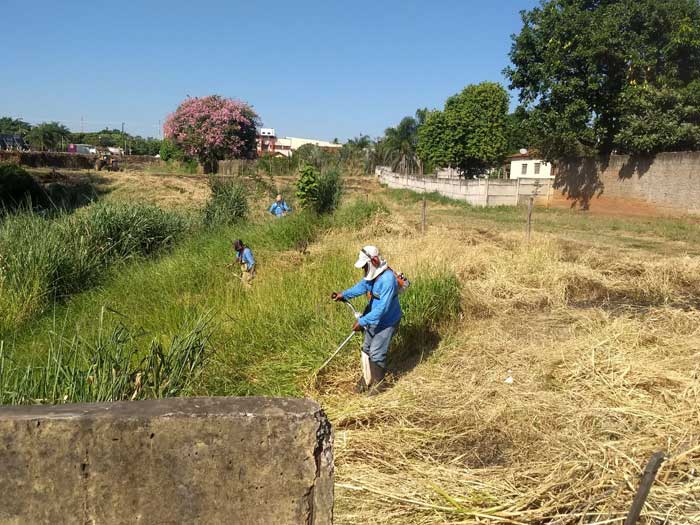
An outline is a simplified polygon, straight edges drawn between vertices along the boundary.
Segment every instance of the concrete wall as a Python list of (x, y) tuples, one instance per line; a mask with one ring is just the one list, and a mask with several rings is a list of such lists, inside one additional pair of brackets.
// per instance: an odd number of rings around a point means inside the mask
[(430, 193), (435, 192), (450, 198), (466, 202), (475, 206), (494, 206), (505, 205), (514, 206), (526, 202), (531, 196), (535, 197), (536, 203), (540, 205), (547, 204), (551, 196), (552, 181), (548, 179), (527, 179), (521, 178), (517, 180), (483, 179), (474, 180), (456, 179), (445, 179), (433, 177), (419, 177), (400, 175), (395, 173), (384, 167), (379, 167), (374, 171), (380, 182), (391, 188), (407, 189), (420, 193)]
[(613, 155), (605, 158), (571, 159), (558, 162), (555, 171), (556, 180), (555, 186), (573, 202), (584, 208), (594, 205), (596, 200), (608, 198), (623, 199), (633, 202), (654, 206), (660, 211), (671, 213), (681, 213), (700, 214), (700, 152), (681, 152), (677, 153), (664, 153), (653, 156), (633, 156)]
[(149, 524), (191, 523), (196, 524), (231, 523), (262, 524), (328, 524), (332, 522), (333, 486), (332, 436), (329, 423), (317, 404), (309, 400), (257, 398), (191, 398), (165, 400), (73, 405), (0, 407), (0, 524), (48, 523)]

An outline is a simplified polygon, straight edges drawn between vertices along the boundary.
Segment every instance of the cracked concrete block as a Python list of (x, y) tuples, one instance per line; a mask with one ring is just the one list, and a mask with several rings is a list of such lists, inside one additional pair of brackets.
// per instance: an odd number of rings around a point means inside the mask
[(252, 524), (331, 524), (333, 501), (333, 466), (331, 426), (321, 408), (311, 400), (271, 398), (184, 398), (163, 400), (48, 406), (0, 406), (0, 524), (48, 523), (117, 524), (136, 523), (159, 524), (210, 524), (229, 523)]

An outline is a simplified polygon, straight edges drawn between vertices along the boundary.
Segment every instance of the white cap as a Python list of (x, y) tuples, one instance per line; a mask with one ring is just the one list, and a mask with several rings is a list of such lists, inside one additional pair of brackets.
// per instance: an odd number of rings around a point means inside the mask
[[(379, 250), (376, 246), (368, 245), (362, 248), (360, 252), (357, 260), (354, 266), (359, 269), (364, 268), (367, 264), (369, 266), (365, 276), (365, 280), (372, 280), (382, 273), (388, 266), (385, 260), (380, 255)], [(379, 266), (375, 266), (370, 260), (375, 257), (379, 257)]]

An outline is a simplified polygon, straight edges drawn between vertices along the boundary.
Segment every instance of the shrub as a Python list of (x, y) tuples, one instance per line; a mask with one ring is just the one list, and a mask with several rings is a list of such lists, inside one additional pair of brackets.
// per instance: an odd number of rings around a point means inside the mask
[(300, 177), (298, 182), (296, 195), (302, 207), (313, 210), (319, 214), (331, 212), (336, 209), (340, 201), (342, 194), (342, 182), (339, 174), (336, 170), (331, 170), (321, 175), (318, 170), (309, 164), (305, 164), (300, 170)]
[(35, 365), (21, 365), (13, 362), (0, 345), (0, 404), (72, 403), (81, 402), (98, 402), (181, 396), (189, 393), (206, 361), (206, 352), (211, 331), (209, 318), (197, 319), (182, 335), (173, 336), (167, 349), (157, 337), (144, 349), (142, 333), (119, 324), (109, 335), (102, 335), (102, 325), (95, 339), (53, 337), (49, 345), (47, 359)]
[(48, 204), (46, 195), (42, 188), (28, 172), (18, 165), (12, 164), (0, 164), (0, 214), (8, 210), (13, 210), (26, 203), (30, 207), (38, 205), (41, 206)]
[(162, 161), (179, 160), (183, 159), (183, 152), (171, 141), (165, 138), (161, 143), (159, 154)]
[(61, 298), (91, 286), (102, 278), (105, 269), (111, 264), (131, 257), (147, 255), (171, 245), (175, 238), (187, 229), (188, 223), (182, 216), (146, 205), (95, 204), (74, 215), (60, 215), (50, 221), (33, 212), (26, 212), (8, 216), (0, 225), (0, 333), (4, 325), (16, 324), (44, 310), (56, 298)]
[(212, 194), (204, 209), (204, 222), (209, 225), (218, 224), (233, 224), (241, 221), (245, 219), (249, 210), (247, 198), (247, 191), (244, 185), (239, 181), (217, 177), (210, 177), (209, 184)]

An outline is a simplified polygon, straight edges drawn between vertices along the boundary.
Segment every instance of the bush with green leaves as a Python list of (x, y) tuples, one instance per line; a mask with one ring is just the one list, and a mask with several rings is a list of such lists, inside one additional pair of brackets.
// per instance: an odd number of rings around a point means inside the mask
[(162, 338), (154, 337), (147, 344), (141, 330), (134, 330), (120, 323), (110, 332), (103, 333), (103, 310), (95, 339), (87, 339), (77, 335), (71, 338), (55, 335), (51, 337), (46, 359), (34, 363), (22, 364), (0, 345), (0, 404), (17, 404), (99, 402), (182, 396), (189, 394), (205, 365), (211, 331), (210, 318), (202, 316), (171, 337), (168, 344), (163, 343)]
[(176, 238), (188, 229), (189, 223), (183, 216), (148, 205), (105, 204), (97, 203), (73, 214), (60, 214), (50, 219), (30, 211), (7, 216), (0, 224), (0, 334), (5, 326), (16, 325), (42, 312), (54, 301), (90, 287), (104, 278), (105, 271), (111, 264), (131, 258), (148, 255), (160, 249), (171, 246)]
[(322, 174), (315, 168), (309, 164), (305, 164), (299, 171), (299, 178), (296, 195), (301, 206), (305, 208), (310, 209), (320, 214), (331, 212), (336, 209), (341, 199), (343, 190), (341, 178), (339, 172), (335, 170), (330, 170)]
[(249, 211), (248, 200), (248, 191), (241, 181), (217, 177), (210, 177), (209, 184), (211, 191), (211, 196), (204, 209), (204, 221), (206, 225), (234, 224), (245, 219)]
[(13, 210), (23, 205), (30, 207), (46, 205), (48, 200), (46, 194), (42, 188), (32, 176), (28, 172), (18, 165), (14, 164), (0, 164), (0, 216), (5, 212)]

